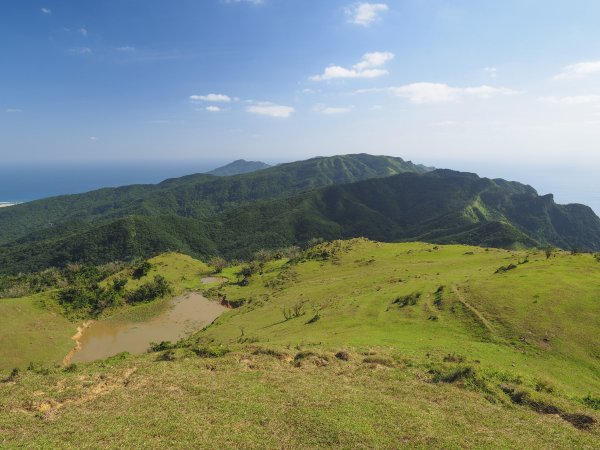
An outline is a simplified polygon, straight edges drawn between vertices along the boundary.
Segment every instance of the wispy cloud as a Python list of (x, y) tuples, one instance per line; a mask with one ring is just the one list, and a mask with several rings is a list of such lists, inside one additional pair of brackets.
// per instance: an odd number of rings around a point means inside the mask
[(48, 8), (43, 7), (39, 10), (44, 14), (45, 14), (49, 15), (52, 14), (52, 10)]
[(20, 113), (23, 111), (20, 109), (12, 108), (8, 108), (4, 110), (6, 111), (4, 112), (9, 113)]
[(497, 76), (497, 68), (493, 67), (486, 67), (482, 70), (491, 78), (496, 78)]
[(78, 33), (80, 34), (85, 38), (87, 38), (88, 34), (88, 30), (86, 28), (82, 27), (77, 30)]
[(209, 93), (211, 94), (203, 95), (192, 95), (189, 97), (191, 101), (196, 101), (217, 102), (231, 102), (232, 100), (233, 99), (229, 96), (224, 94), (219, 94)]
[(334, 65), (327, 66), (322, 74), (311, 76), (310, 79), (314, 81), (323, 81), (337, 79), (366, 78), (377, 78), (388, 74), (387, 70), (382, 68), (386, 63), (394, 58), (394, 54), (390, 52), (374, 52), (364, 54), (360, 61), (350, 68)]
[(276, 118), (287, 118), (291, 116), (291, 114), (295, 112), (294, 108), (290, 106), (279, 105), (268, 102), (262, 102), (247, 107), (246, 111), (253, 114), (263, 115)]
[(99, 138), (95, 136), (91, 136), (89, 139), (89, 140), (94, 141), (100, 140), (99, 139)]
[(455, 102), (468, 97), (474, 97), (484, 99), (490, 98), (495, 96), (512, 95), (519, 93), (515, 90), (503, 87), (494, 87), (486, 85), (465, 88), (453, 87), (443, 83), (419, 82), (396, 87), (389, 88), (390, 92), (399, 97), (405, 98), (414, 104), (441, 103)]
[(205, 109), (209, 112), (219, 112), (223, 110), (220, 107), (212, 105), (205, 107)]
[(352, 107), (335, 107), (319, 104), (312, 109), (316, 112), (326, 115), (335, 115), (348, 113), (352, 111)]
[(600, 74), (600, 61), (589, 61), (575, 64), (564, 67), (562, 71), (553, 78), (556, 80), (560, 80), (582, 78), (591, 75)]
[(77, 47), (79, 48), (74, 48), (70, 49), (71, 54), (72, 53), (81, 55), (88, 54), (92, 53), (92, 50), (88, 47)]
[(118, 47), (114, 50), (116, 50), (120, 52), (133, 52), (136, 50), (135, 47), (131, 46), (120, 46), (122, 47)]
[(349, 22), (366, 27), (379, 20), (381, 14), (388, 11), (389, 9), (388, 5), (384, 3), (357, 3), (345, 8), (345, 12)]
[(566, 105), (577, 105), (596, 104), (600, 103), (600, 95), (580, 95), (578, 96), (552, 96), (540, 97), (538, 100), (543, 102), (555, 104)]

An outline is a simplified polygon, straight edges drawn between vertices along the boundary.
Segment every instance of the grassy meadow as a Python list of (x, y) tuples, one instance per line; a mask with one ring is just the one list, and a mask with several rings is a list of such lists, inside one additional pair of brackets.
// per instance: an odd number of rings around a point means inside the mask
[[(210, 272), (209, 266), (177, 254), (165, 254), (153, 260), (152, 270), (145, 278), (160, 273), (183, 290), (204, 290), (207, 296), (236, 305), (204, 330), (180, 342), (140, 356), (120, 355), (102, 361), (74, 366), (2, 372), (0, 387), (0, 445), (8, 447), (104, 447), (291, 448), (324, 447), (351, 448), (596, 448), (600, 437), (600, 360), (598, 334), (600, 327), (600, 263), (590, 254), (522, 252), (455, 245), (445, 246), (420, 243), (388, 244), (358, 239), (322, 244), (305, 251), (300, 258), (267, 260), (242, 284), (242, 266), (225, 268), (219, 276), (228, 281), (203, 285), (200, 280)], [(121, 313), (130, 315), (138, 305)]]

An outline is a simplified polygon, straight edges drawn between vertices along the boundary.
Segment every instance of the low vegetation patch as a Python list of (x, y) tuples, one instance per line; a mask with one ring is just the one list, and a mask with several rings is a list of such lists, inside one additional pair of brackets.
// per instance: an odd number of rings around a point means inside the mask
[(499, 274), (504, 273), (517, 268), (517, 265), (511, 263), (511, 264), (504, 266), (499, 267), (495, 272), (497, 274)]
[(421, 297), (421, 292), (415, 292), (410, 294), (396, 297), (391, 304), (397, 305), (400, 309), (407, 306), (415, 306)]

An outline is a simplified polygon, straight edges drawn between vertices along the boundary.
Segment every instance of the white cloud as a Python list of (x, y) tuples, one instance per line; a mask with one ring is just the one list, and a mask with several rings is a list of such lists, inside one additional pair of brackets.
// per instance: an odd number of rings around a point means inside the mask
[(135, 51), (135, 47), (131, 46), (123, 46), (121, 47), (117, 47), (116, 50), (120, 52), (133, 52)]
[(388, 88), (394, 95), (408, 99), (412, 103), (416, 104), (456, 102), (465, 97), (471, 96), (486, 99), (495, 96), (516, 94), (518, 91), (503, 87), (495, 87), (484, 85), (476, 87), (458, 88), (441, 83), (419, 82), (397, 87)]
[(380, 19), (380, 14), (388, 11), (389, 9), (388, 5), (384, 3), (358, 3), (346, 8), (345, 12), (350, 22), (359, 25), (367, 27), (376, 21)]
[(188, 98), (193, 101), (219, 102), (231, 102), (232, 98), (227, 95), (222, 94), (218, 94), (210, 93), (212, 94), (202, 95), (192, 95)]
[(13, 108), (9, 108), (4, 110), (6, 111), (4, 112), (9, 113), (19, 113), (23, 111), (20, 109)]
[(483, 69), (486, 74), (491, 78), (496, 78), (497, 76), (497, 68), (493, 67), (487, 67)]
[(87, 29), (82, 27), (77, 30), (83, 37), (87, 38), (88, 34), (88, 33)]
[(219, 112), (223, 110), (220, 107), (212, 105), (205, 107), (206, 111), (213, 112)]
[(318, 104), (313, 108), (315, 112), (326, 115), (335, 115), (348, 113), (352, 111), (352, 107), (334, 107), (321, 104)]
[(335, 79), (354, 78), (374, 78), (387, 75), (388, 71), (382, 68), (386, 63), (394, 58), (394, 54), (390, 52), (373, 52), (364, 54), (360, 61), (356, 64), (349, 68), (333, 65), (328, 66), (321, 75), (311, 76), (310, 79), (314, 81), (322, 81)]
[(50, 15), (52, 13), (51, 9), (43, 7), (39, 10), (44, 14)]
[(274, 104), (268, 102), (264, 102), (253, 105), (246, 108), (247, 112), (255, 114), (264, 115), (277, 118), (288, 118), (295, 110), (293, 107)]
[(562, 72), (558, 74), (553, 78), (556, 80), (560, 80), (577, 78), (581, 78), (589, 75), (600, 74), (600, 61), (589, 61), (575, 64), (564, 67)]
[(537, 100), (549, 103), (565, 105), (576, 105), (593, 104), (600, 103), (600, 95), (582, 95), (578, 96), (562, 96), (564, 97), (554, 96), (541, 97)]
[(97, 141), (99, 138), (95, 136), (91, 136), (89, 139), (92, 141)]
[(92, 52), (92, 50), (88, 47), (82, 47), (78, 48), (73, 48), (70, 50), (71, 52), (72, 53), (84, 55), (82, 54), (88, 54)]

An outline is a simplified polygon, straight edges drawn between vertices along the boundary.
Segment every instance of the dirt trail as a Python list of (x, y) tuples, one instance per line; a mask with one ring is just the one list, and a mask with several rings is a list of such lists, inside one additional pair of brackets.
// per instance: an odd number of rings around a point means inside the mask
[(468, 302), (465, 299), (462, 293), (457, 286), (453, 286), (452, 290), (461, 304), (467, 308), (474, 316), (480, 324), (484, 326), (487, 331), (493, 336), (495, 335), (495, 330), (491, 323), (486, 319), (480, 311)]

